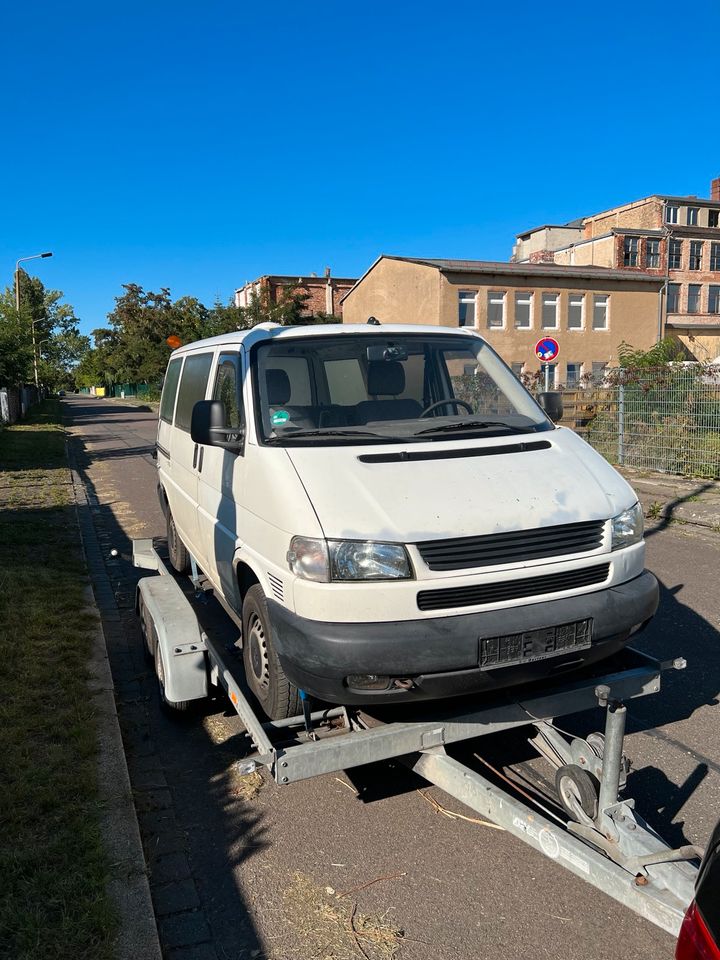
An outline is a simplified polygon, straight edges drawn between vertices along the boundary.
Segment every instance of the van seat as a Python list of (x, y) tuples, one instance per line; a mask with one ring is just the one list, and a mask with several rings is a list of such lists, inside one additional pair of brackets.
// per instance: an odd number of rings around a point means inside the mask
[[(361, 424), (377, 421), (400, 419), (417, 419), (422, 412), (422, 404), (411, 398), (399, 398), (399, 394), (404, 393), (406, 384), (405, 372), (401, 362), (384, 360), (368, 362), (367, 383), (368, 394), (376, 399), (359, 402), (357, 406), (357, 421)], [(393, 399), (378, 399), (379, 396), (391, 397)]]

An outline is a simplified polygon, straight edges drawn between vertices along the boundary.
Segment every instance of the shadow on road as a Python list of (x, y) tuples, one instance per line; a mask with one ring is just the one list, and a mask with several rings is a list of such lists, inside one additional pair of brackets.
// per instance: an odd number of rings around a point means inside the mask
[[(261, 946), (243, 894), (235, 882), (235, 867), (261, 850), (266, 843), (262, 809), (248, 801), (264, 786), (259, 776), (251, 782), (238, 776), (234, 764), (240, 754), (232, 743), (213, 736), (213, 716), (227, 709), (222, 699), (177, 720), (161, 709), (154, 669), (146, 660), (133, 602), (137, 581), (149, 573), (132, 568), (130, 541), (118, 523), (109, 505), (100, 502), (89, 472), (93, 461), (138, 456), (150, 451), (153, 446), (90, 451), (77, 436), (70, 441), (71, 463), (82, 481), (88, 502), (79, 506), (80, 522), (96, 598), (102, 616), (123, 738), (149, 874), (163, 952), (184, 948), (198, 950), (198, 956), (213, 943), (219, 956), (248, 957)], [(73, 416), (72, 426), (83, 421)], [(72, 406), (84, 410), (77, 399)]]

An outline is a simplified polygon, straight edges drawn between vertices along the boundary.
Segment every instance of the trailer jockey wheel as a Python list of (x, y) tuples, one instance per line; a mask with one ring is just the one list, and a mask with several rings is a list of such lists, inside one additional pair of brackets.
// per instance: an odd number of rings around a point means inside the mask
[(599, 783), (596, 778), (575, 764), (567, 764), (560, 767), (556, 772), (555, 783), (558, 796), (563, 807), (570, 817), (577, 822), (584, 823), (592, 822), (598, 814)]

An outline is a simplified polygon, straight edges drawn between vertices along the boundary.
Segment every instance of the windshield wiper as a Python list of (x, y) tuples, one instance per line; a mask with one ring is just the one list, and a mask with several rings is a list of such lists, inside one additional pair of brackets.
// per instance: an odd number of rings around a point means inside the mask
[(372, 431), (351, 429), (317, 428), (319, 429), (306, 429), (296, 430), (266, 438), (266, 442), (273, 442), (291, 440), (298, 438), (333, 437), (369, 437), (385, 439), (384, 435)]
[(435, 426), (419, 431), (418, 435), (446, 432), (451, 432), (475, 429), (501, 428), (513, 433), (524, 433), (533, 432), (534, 426), (519, 426), (501, 421), (483, 420), (463, 420), (463, 421)]

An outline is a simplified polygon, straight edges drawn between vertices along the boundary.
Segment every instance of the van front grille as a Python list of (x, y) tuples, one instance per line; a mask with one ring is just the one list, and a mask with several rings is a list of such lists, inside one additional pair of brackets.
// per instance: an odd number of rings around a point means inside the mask
[(480, 536), (419, 542), (416, 547), (430, 570), (443, 571), (474, 568), (527, 561), (595, 550), (602, 546), (604, 520), (596, 520)]
[(417, 597), (418, 608), (424, 611), (490, 604), (576, 589), (604, 582), (608, 578), (610, 564), (605, 564), (547, 575), (499, 582), (469, 585), (455, 588), (420, 591)]

